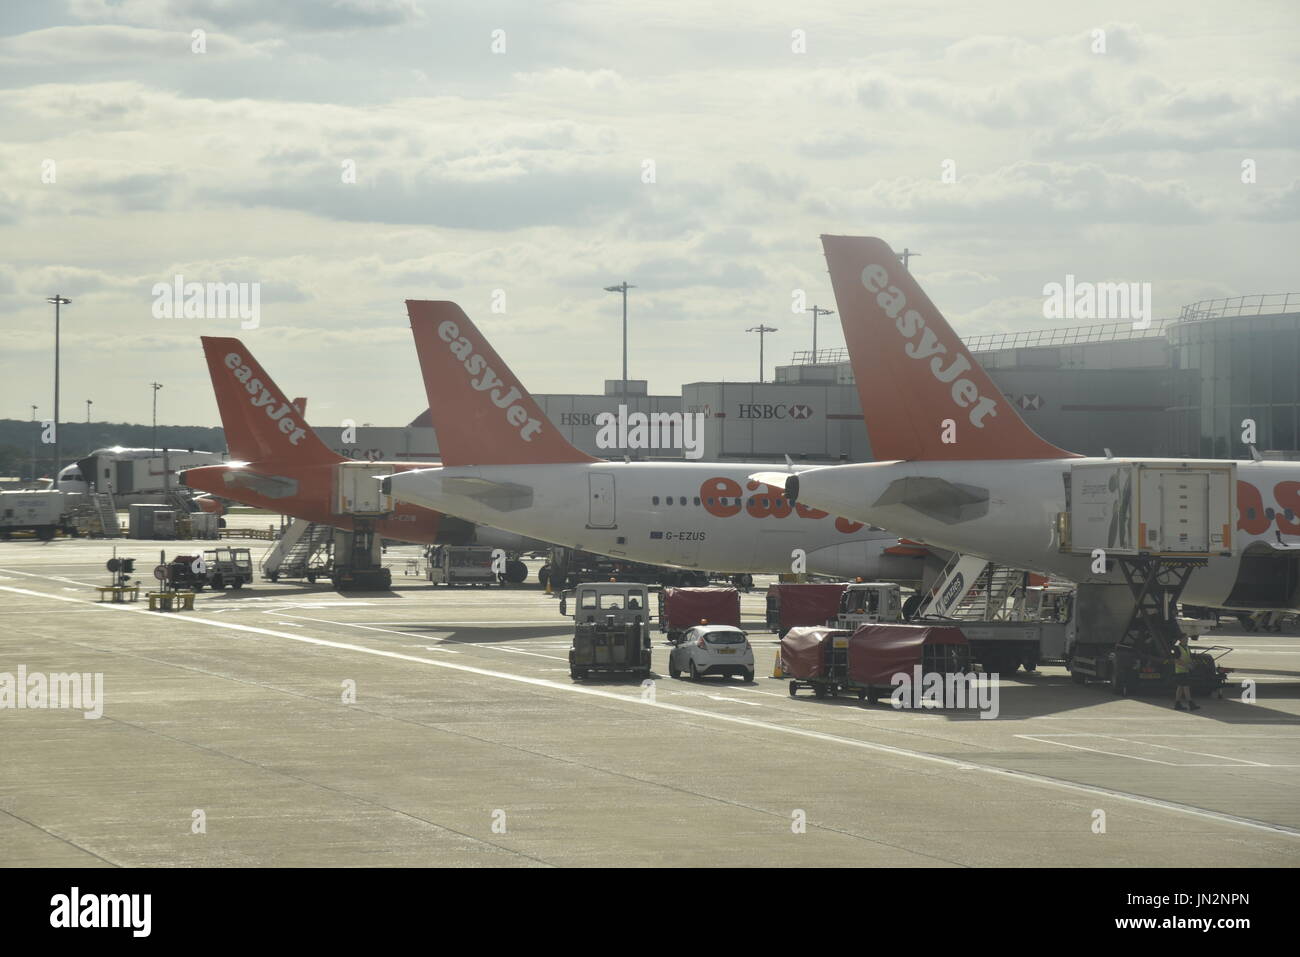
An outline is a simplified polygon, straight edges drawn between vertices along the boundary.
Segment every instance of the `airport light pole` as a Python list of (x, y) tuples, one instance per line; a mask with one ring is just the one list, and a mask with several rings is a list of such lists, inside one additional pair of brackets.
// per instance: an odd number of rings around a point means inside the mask
[(93, 403), (93, 400), (88, 399), (86, 400), (87, 414), (86, 422), (88, 426), (91, 421), (91, 407)]
[(54, 417), (53, 421), (54, 435), (54, 459), (53, 470), (54, 488), (58, 488), (58, 473), (60, 466), (59, 410), (60, 394), (60, 307), (64, 304), (69, 304), (70, 300), (56, 293), (53, 297), (47, 297), (46, 301), (55, 305), (56, 332), (54, 382)]
[(627, 291), (636, 286), (628, 284), (625, 279), (621, 284), (608, 287), (604, 287), (604, 291), (613, 292), (621, 292), (622, 296), (622, 380), (621, 393), (625, 402), (627, 397), (627, 379), (628, 375), (627, 356)]
[(778, 331), (775, 327), (769, 327), (762, 324), (755, 327), (751, 327), (746, 330), (748, 332), (757, 332), (760, 337), (759, 383), (761, 384), (764, 380), (764, 340), (767, 333)]
[(37, 415), (38, 405), (31, 405), (33, 430), (31, 467), (32, 473), (31, 478), (34, 483), (37, 478), (37, 452), (40, 430), (37, 420)]
[(819, 315), (823, 315), (830, 316), (835, 314), (833, 310), (823, 309), (814, 304), (811, 310), (813, 314), (813, 341), (812, 364), (817, 364), (817, 324)]
[(922, 255), (918, 252), (912, 251), (909, 248), (905, 247), (902, 253), (897, 255), (904, 266), (905, 270), (910, 271), (909, 263), (910, 259)]
[(156, 456), (157, 448), (157, 392), (164, 386), (154, 381), (151, 385), (153, 392), (153, 410), (152, 433), (152, 451)]

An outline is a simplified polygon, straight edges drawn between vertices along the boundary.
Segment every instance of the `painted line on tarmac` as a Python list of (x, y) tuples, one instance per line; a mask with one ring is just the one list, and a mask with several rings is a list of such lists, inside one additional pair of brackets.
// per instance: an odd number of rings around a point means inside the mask
[[(639, 695), (629, 695), (440, 660), (298, 634), (186, 615), (180, 621), (253, 634), (269, 636), (306, 644), (426, 665), (548, 689), (600, 698), (705, 719), (920, 761), (959, 770), (973, 770), (1008, 780), (1090, 795), (1098, 795), (1158, 810), (1163, 810), (1294, 838), (1300, 838), (1300, 829), (1098, 786), (1076, 783), (1033, 773), (1014, 770), (811, 730), (778, 725), (759, 719), (642, 699)], [(158, 615), (145, 609), (103, 603), (14, 587), (0, 586), (0, 591), (77, 604), (112, 612)]]

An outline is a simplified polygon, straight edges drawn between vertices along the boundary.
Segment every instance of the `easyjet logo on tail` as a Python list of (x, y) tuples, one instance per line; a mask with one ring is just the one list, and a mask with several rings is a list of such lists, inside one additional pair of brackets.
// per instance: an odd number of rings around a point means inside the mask
[(903, 349), (911, 359), (930, 360), (926, 365), (934, 378), (943, 384), (951, 384), (951, 399), (959, 408), (969, 409), (968, 418), (974, 427), (983, 429), (986, 417), (998, 415), (996, 398), (981, 395), (975, 381), (961, 376), (972, 369), (970, 362), (963, 354), (956, 354), (945, 368), (944, 363), (949, 350), (938, 338), (934, 330), (928, 327), (918, 311), (907, 308), (906, 296), (897, 286), (889, 284), (889, 272), (883, 265), (872, 263), (863, 268), (861, 278), (863, 286), (876, 297), (876, 302), (888, 317), (893, 320), (898, 331), (907, 341)]
[(509, 424), (518, 428), (521, 439), (531, 442), (533, 436), (541, 430), (541, 421), (530, 417), (524, 406), (516, 403), (523, 397), (518, 388), (513, 386), (503, 393), (504, 383), (490, 366), (482, 355), (475, 352), (470, 341), (462, 336), (459, 327), (454, 321), (446, 320), (438, 326), (438, 336), (448, 344), (449, 351), (460, 361), (470, 377), (470, 384), (477, 392), (487, 392), (493, 404), (504, 411), (505, 417)]
[(281, 402), (277, 403), (277, 399), (259, 379), (253, 376), (251, 368), (245, 364), (240, 355), (232, 352), (225, 357), (225, 365), (232, 371), (234, 378), (243, 384), (250, 397), (250, 404), (265, 411), (270, 419), (277, 422), (279, 431), (288, 436), (290, 444), (296, 446), (305, 434), (305, 429), (301, 427), (287, 414), (292, 408), (289, 404)]

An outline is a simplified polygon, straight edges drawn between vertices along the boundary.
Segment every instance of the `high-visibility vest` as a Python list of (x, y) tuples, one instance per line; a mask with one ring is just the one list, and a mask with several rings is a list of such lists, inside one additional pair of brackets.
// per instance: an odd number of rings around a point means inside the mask
[(1189, 673), (1192, 660), (1192, 655), (1189, 648), (1180, 645), (1176, 647), (1174, 656), (1176, 673)]

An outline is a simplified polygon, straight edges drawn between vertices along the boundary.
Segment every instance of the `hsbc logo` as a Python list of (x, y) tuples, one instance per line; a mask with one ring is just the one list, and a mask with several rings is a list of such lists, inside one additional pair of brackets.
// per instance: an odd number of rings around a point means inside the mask
[(1026, 411), (1035, 411), (1042, 408), (1042, 399), (1040, 394), (1023, 394), (1015, 401), (1019, 408)]
[(561, 426), (568, 426), (577, 425), (582, 426), (592, 426), (596, 425), (596, 413), (565, 412), (561, 414)]
[(743, 419), (774, 420), (805, 420), (811, 418), (813, 414), (813, 408), (806, 404), (791, 404), (741, 403), (738, 408), (738, 418)]

